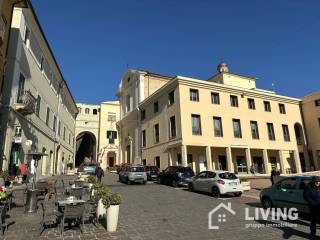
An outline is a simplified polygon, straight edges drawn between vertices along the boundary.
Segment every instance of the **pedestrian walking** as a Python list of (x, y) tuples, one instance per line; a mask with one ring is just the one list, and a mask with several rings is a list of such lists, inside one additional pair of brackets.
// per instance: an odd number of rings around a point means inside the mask
[(311, 182), (304, 191), (303, 196), (304, 198), (307, 202), (309, 206), (310, 212), (310, 229), (311, 233), (310, 235), (310, 239), (315, 239), (316, 237), (316, 225), (317, 219), (320, 215), (320, 177), (316, 176), (314, 177), (313, 177)]
[(275, 177), (280, 175), (280, 172), (276, 169), (278, 168), (273, 167), (275, 168), (272, 168), (270, 179), (271, 180), (271, 184), (274, 185), (275, 181)]
[(100, 184), (101, 183), (101, 179), (104, 175), (104, 171), (103, 170), (100, 166), (100, 164), (98, 164), (96, 170), (96, 174), (97, 180)]

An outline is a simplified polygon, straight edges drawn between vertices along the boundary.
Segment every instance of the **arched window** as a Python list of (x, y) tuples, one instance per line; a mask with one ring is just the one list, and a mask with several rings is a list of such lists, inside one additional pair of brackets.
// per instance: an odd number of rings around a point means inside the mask
[(90, 109), (88, 108), (86, 108), (85, 111), (86, 114), (89, 114), (90, 113)]
[(97, 109), (93, 109), (93, 115), (97, 115), (97, 111), (98, 113)]

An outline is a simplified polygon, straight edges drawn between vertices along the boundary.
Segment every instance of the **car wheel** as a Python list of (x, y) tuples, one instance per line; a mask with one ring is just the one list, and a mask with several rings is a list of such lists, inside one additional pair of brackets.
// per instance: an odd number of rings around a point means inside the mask
[(220, 196), (220, 191), (218, 187), (213, 187), (212, 190), (212, 196), (215, 198), (219, 198)]
[(194, 187), (192, 183), (189, 183), (188, 186), (189, 191), (193, 192), (194, 191)]
[(171, 187), (177, 188), (178, 186), (178, 182), (175, 180), (173, 180), (171, 185), (173, 186)]
[(261, 203), (264, 209), (267, 209), (272, 208), (273, 204), (270, 198), (268, 197), (263, 197), (261, 201)]
[(164, 184), (164, 180), (161, 178), (159, 178), (159, 183), (163, 185)]
[(146, 181), (144, 181), (141, 183), (145, 185), (146, 183)]
[(241, 192), (239, 193), (235, 193), (236, 198), (237, 197), (241, 197), (242, 193)]

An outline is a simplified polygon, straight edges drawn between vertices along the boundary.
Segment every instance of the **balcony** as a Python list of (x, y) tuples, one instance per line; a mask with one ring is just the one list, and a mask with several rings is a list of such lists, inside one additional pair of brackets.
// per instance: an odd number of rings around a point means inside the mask
[(27, 91), (23, 91), (18, 97), (17, 103), (15, 105), (15, 110), (22, 114), (23, 115), (29, 115), (34, 113), (35, 111), (36, 99), (28, 89)]

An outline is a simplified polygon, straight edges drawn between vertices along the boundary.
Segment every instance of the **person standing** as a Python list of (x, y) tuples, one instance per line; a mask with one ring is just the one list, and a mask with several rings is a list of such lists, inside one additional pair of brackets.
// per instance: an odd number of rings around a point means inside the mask
[(309, 239), (315, 239), (316, 237), (316, 223), (317, 219), (320, 215), (320, 177), (316, 176), (314, 177), (313, 177), (311, 182), (306, 188), (304, 191), (303, 196), (305, 200), (308, 203), (310, 211), (310, 224), (311, 238)]
[(27, 179), (27, 163), (26, 165), (25, 161), (23, 161), (20, 166), (20, 172), (22, 177), (22, 181), (25, 182)]
[(100, 184), (101, 182), (101, 180), (104, 175), (104, 171), (103, 170), (100, 166), (100, 164), (98, 164), (96, 170), (96, 174), (97, 180)]

